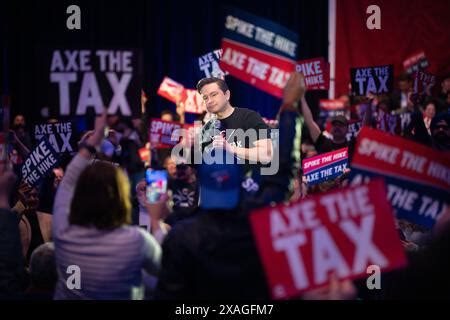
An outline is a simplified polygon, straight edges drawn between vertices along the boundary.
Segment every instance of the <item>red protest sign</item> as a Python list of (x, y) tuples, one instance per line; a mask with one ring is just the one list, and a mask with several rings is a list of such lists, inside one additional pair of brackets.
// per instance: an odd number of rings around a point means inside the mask
[(375, 180), (366, 185), (342, 189), (289, 204), (255, 210), (250, 216), (251, 223), (257, 246), (266, 274), (272, 298), (281, 299), (297, 296), (303, 292), (327, 284), (332, 273), (341, 279), (352, 279), (367, 276), (367, 266), (376, 265), (385, 271), (404, 266), (406, 261), (403, 249), (395, 227), (392, 209), (386, 200), (386, 193), (383, 181)]
[(315, 58), (313, 59), (302, 60), (297, 62), (296, 71), (302, 73), (305, 77), (305, 82), (307, 86), (308, 90), (329, 90), (329, 65), (324, 58)]
[(390, 135), (380, 131), (364, 127), (359, 134), (352, 161), (352, 168), (350, 179), (352, 184), (360, 183), (375, 177), (384, 177), (387, 187), (387, 195), (398, 219), (404, 219), (427, 228), (432, 228), (438, 219), (445, 211), (449, 203), (450, 178), (450, 157), (446, 154), (400, 137)]
[(424, 69), (429, 66), (429, 64), (424, 52), (422, 51), (420, 52), (412, 55), (405, 59), (403, 63), (403, 66), (406, 72), (410, 74), (414, 72), (421, 70), (419, 69)]
[(152, 147), (158, 148), (169, 148), (175, 146), (179, 141), (181, 134), (180, 128), (181, 130), (183, 127), (183, 125), (177, 122), (172, 122), (166, 121), (159, 119), (151, 119), (151, 122), (149, 130), (150, 143)]
[(347, 171), (348, 159), (348, 148), (344, 148), (337, 150), (312, 157), (304, 159), (302, 162), (303, 173), (308, 185), (312, 185), (320, 183), (324, 181), (330, 180), (335, 178), (343, 174)]
[(332, 164), (336, 162), (339, 162), (343, 160), (348, 158), (348, 148), (343, 148), (341, 149), (322, 154), (313, 157), (307, 158), (302, 161), (303, 165), (303, 173), (306, 174), (310, 172)]
[(220, 69), (227, 71), (233, 76), (255, 87), (279, 98), (283, 97), (283, 90), (289, 78), (291, 72), (295, 71), (295, 60), (297, 52), (298, 35), (283, 26), (241, 10), (229, 6), (225, 11), (225, 20), (221, 47), (223, 53), (220, 62)]
[(184, 104), (185, 112), (189, 113), (200, 114), (206, 111), (206, 106), (203, 100), (201, 95), (196, 91), (198, 90), (190, 89), (185, 89), (182, 94), (180, 102)]
[(341, 110), (345, 108), (345, 104), (344, 101), (337, 99), (322, 99), (319, 101), (319, 105), (322, 110), (326, 110), (330, 111), (335, 110)]
[(363, 127), (360, 132), (352, 161), (352, 165), (361, 169), (369, 169), (378, 173), (385, 174), (409, 180), (417, 183), (440, 188), (444, 190), (450, 190), (450, 182), (448, 178), (448, 173), (450, 170), (450, 157), (440, 152), (425, 146), (397, 136), (393, 136), (381, 131), (373, 129), (367, 127)]
[(181, 84), (173, 80), (168, 77), (165, 77), (162, 82), (157, 92), (157, 94), (175, 103), (176, 103), (178, 98), (182, 95), (184, 90), (184, 86)]
[(281, 99), (283, 95), (283, 90), (289, 78), (290, 73), (295, 70), (295, 63), (291, 60), (278, 56), (266, 53), (264, 51), (254, 50), (244, 45), (241, 45), (237, 42), (227, 39), (222, 39), (222, 48), (224, 53), (220, 62), (220, 67), (235, 77)]

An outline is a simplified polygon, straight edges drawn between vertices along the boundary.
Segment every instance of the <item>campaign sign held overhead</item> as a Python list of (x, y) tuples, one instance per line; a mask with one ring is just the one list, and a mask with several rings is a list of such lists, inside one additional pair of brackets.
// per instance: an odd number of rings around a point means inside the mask
[(307, 183), (309, 186), (321, 183), (325, 181), (334, 179), (341, 175), (345, 173), (348, 168), (348, 148), (344, 148), (305, 159), (302, 161), (303, 173), (306, 177)]
[(300, 61), (299, 60), (296, 67), (296, 71), (303, 74), (305, 78), (305, 82), (307, 86), (308, 90), (328, 90), (329, 88), (330, 67), (328, 63), (324, 58), (314, 58)]
[(57, 164), (59, 159), (57, 152), (53, 148), (53, 147), (46, 138), (42, 138), (38, 143), (36, 147), (31, 151), (28, 157), (24, 162), (21, 168), (22, 180), (31, 186), (37, 186), (40, 182)]
[(55, 115), (62, 116), (78, 116), (85, 115), (91, 110), (96, 114), (101, 114), (106, 106), (109, 115), (140, 116), (140, 98), (142, 75), (142, 62), (139, 49), (112, 49), (100, 48), (96, 49), (82, 48), (74, 49), (64, 48), (62, 49), (40, 49), (38, 57), (38, 75), (39, 105), (51, 107)]
[(197, 58), (198, 71), (200, 78), (207, 77), (207, 78), (211, 77), (222, 78), (229, 73), (222, 70), (219, 65), (222, 54), (222, 49), (217, 49), (207, 53)]
[(177, 101), (182, 95), (184, 91), (184, 86), (181, 84), (177, 82), (166, 76), (163, 80), (157, 92), (157, 94), (175, 103), (177, 103)]
[(385, 65), (383, 66), (365, 67), (351, 68), (351, 78), (352, 92), (354, 96), (367, 96), (368, 92), (376, 95), (384, 93), (388, 93), (392, 92), (393, 88), (393, 65)]
[(149, 130), (150, 143), (152, 147), (157, 148), (169, 148), (174, 146), (179, 142), (181, 131), (179, 130), (185, 127), (181, 123), (175, 122), (164, 121), (164, 120), (153, 118), (155, 119), (151, 119)]
[(57, 153), (68, 153), (73, 154), (76, 150), (76, 145), (77, 143), (73, 134), (73, 126), (71, 122), (57, 122), (59, 123), (43, 124), (39, 124), (34, 126), (34, 132), (35, 140), (38, 141), (45, 137), (46, 137)]
[(291, 72), (295, 71), (298, 40), (297, 34), (273, 22), (234, 8), (228, 8), (225, 18), (224, 31), (222, 41), (222, 57), (220, 61), (220, 65), (221, 69), (228, 72), (233, 76), (257, 88), (275, 96), (281, 98), (283, 93), (283, 90)]

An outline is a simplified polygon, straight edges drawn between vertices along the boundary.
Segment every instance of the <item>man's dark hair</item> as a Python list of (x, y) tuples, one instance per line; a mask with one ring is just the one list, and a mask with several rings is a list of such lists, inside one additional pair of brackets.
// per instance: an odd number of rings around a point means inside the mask
[(167, 109), (165, 109), (161, 111), (161, 117), (166, 114), (170, 114), (173, 118), (174, 114), (171, 110)]
[(205, 85), (213, 83), (216, 83), (223, 92), (224, 93), (228, 90), (229, 90), (228, 86), (225, 81), (219, 78), (214, 77), (210, 77), (208, 78), (204, 78), (202, 79), (198, 82), (196, 87), (198, 92), (200, 93), (201, 90)]

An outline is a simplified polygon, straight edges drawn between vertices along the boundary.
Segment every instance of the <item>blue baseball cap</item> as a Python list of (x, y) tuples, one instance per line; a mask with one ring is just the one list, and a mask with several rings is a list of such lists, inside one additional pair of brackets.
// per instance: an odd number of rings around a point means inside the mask
[(239, 165), (235, 163), (229, 164), (209, 164), (202, 163), (198, 169), (198, 174), (200, 182), (200, 207), (204, 209), (221, 209), (228, 210), (236, 208), (239, 204), (242, 179), (241, 169)]

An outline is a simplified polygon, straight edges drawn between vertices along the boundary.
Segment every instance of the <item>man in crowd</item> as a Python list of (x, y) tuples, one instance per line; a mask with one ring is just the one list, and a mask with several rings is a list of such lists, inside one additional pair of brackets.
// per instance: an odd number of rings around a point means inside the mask
[(309, 131), (312, 140), (319, 154), (328, 152), (340, 149), (348, 146), (348, 143), (346, 137), (348, 130), (348, 122), (345, 116), (341, 115), (331, 118), (331, 138), (326, 135), (321, 130), (318, 125), (314, 120), (312, 114), (312, 113), (304, 96), (301, 100), (301, 108), (304, 119)]

